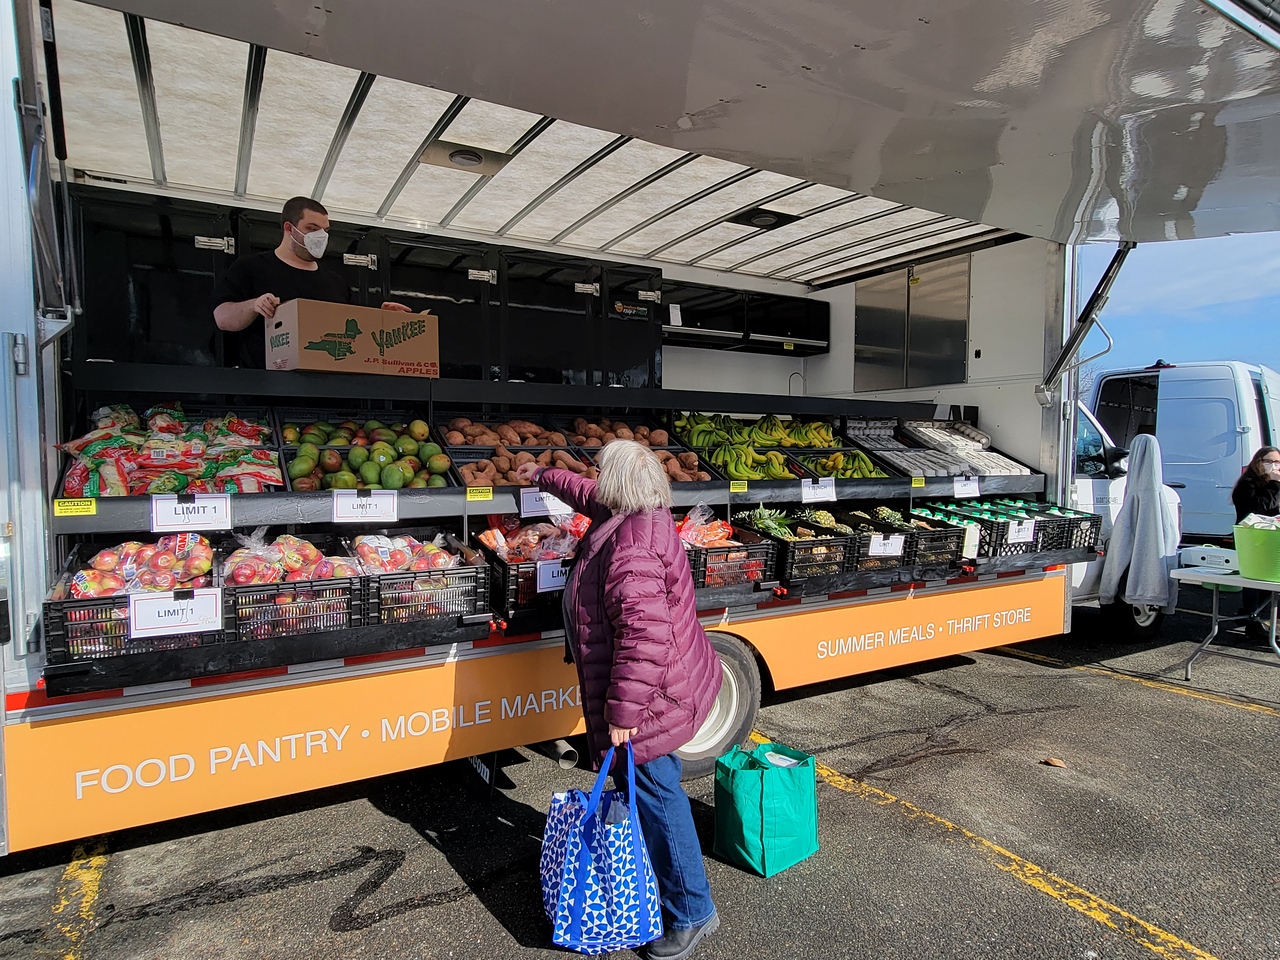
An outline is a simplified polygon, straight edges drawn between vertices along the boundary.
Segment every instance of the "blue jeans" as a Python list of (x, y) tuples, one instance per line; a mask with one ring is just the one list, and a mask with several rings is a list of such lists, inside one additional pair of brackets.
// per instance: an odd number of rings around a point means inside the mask
[[(673, 753), (636, 766), (636, 803), (642, 831), (658, 884), (661, 899), (669, 929), (688, 929), (701, 925), (715, 913), (689, 800), (681, 785), (681, 762)], [(625, 774), (614, 778), (616, 786), (626, 793)]]

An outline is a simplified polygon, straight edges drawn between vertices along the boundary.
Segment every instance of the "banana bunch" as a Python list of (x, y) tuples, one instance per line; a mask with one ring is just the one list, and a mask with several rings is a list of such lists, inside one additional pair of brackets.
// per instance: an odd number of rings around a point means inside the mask
[(814, 456), (800, 458), (802, 464), (822, 478), (833, 477), (839, 479), (885, 478), (887, 474), (877, 468), (862, 451), (840, 451), (821, 458)]
[(837, 446), (831, 424), (819, 421), (802, 422), (798, 421), (791, 421), (785, 432), (785, 439), (781, 441), (781, 445), (795, 447), (824, 448)]
[(723, 445), (713, 449), (709, 456), (710, 462), (724, 473), (730, 480), (793, 480), (797, 478), (787, 469), (784, 455), (777, 451), (770, 451), (763, 454), (749, 445)]

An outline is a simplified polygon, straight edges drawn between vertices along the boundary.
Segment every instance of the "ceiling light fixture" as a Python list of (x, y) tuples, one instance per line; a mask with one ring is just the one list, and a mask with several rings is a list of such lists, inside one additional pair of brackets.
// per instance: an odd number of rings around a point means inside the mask
[(741, 211), (735, 215), (726, 218), (726, 222), (758, 230), (775, 230), (801, 219), (796, 215), (758, 206)]
[(755, 226), (762, 228), (773, 226), (778, 222), (778, 216), (774, 213), (762, 210), (754, 214), (750, 218), (750, 223)]
[(449, 153), (449, 159), (453, 164), (463, 167), (472, 167), (480, 165), (484, 162), (484, 157), (477, 151), (469, 149), (456, 149)]

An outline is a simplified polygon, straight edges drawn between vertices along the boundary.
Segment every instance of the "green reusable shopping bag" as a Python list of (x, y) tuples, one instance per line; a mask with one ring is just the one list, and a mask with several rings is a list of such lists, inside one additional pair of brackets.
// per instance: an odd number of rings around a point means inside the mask
[(767, 877), (774, 875), (810, 856), (818, 850), (816, 773), (814, 757), (777, 743), (763, 743), (748, 752), (736, 747), (716, 762), (714, 853), (723, 858)]

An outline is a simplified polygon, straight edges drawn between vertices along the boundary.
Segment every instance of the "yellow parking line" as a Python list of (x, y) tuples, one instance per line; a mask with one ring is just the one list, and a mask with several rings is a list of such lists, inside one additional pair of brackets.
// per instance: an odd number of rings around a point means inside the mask
[[(1038, 891), (1085, 915), (1167, 960), (1217, 960), (1212, 955), (1160, 928), (1143, 920), (1007, 850), (997, 844), (892, 794), (846, 776), (818, 761), (815, 771), (821, 780), (836, 789), (883, 807), (894, 807), (909, 819), (928, 824), (939, 829), (948, 841), (964, 843), (981, 853), (989, 863)], [(750, 738), (757, 743), (770, 742), (762, 734), (753, 731)]]
[(1011, 647), (994, 647), (988, 652), (999, 652), (1026, 660), (1059, 667), (1101, 674), (1116, 679), (1133, 682), (1147, 687), (1188, 697), (1274, 717), (1280, 717), (1280, 709), (1262, 704), (1252, 703), (1169, 683), (1145, 678), (1102, 667), (1087, 665), (1076, 665), (1054, 658)]
[(96, 839), (74, 848), (71, 862), (66, 867), (57, 887), (58, 902), (53, 906), (57, 929), (65, 939), (61, 960), (82, 960), (85, 939), (95, 923), (95, 910), (100, 891), (102, 876), (108, 861), (105, 839)]

